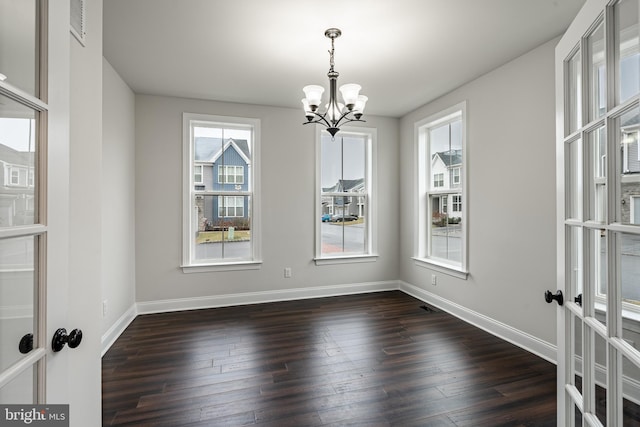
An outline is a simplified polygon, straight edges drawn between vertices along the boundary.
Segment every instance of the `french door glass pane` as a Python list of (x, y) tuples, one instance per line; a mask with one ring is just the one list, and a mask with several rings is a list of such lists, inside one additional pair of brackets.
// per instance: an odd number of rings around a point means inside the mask
[(607, 244), (606, 233), (602, 230), (590, 230), (589, 235), (590, 262), (591, 274), (590, 273), (591, 286), (594, 291), (596, 308), (595, 313), (597, 320), (606, 325), (606, 309), (607, 311), (606, 300), (604, 303), (602, 298), (606, 298), (607, 290)]
[(618, 266), (622, 284), (622, 300), (627, 303), (632, 304), (640, 308), (640, 235), (630, 234), (625, 234), (621, 233), (619, 236), (620, 245), (619, 249), (620, 253), (620, 265)]
[(618, 70), (618, 102), (622, 103), (639, 93), (640, 85), (640, 61), (638, 19), (638, 0), (621, 0), (614, 7), (614, 11), (617, 31), (616, 38), (616, 54)]
[(351, 195), (347, 196), (322, 196), (321, 255), (355, 255), (368, 253), (366, 237), (366, 219), (363, 215), (366, 209), (366, 196)]
[(36, 377), (36, 371), (38, 364), (36, 363), (22, 372), (5, 386), (0, 389), (0, 404), (17, 404), (24, 405), (36, 403), (36, 395), (35, 391)]
[(583, 262), (582, 255), (583, 239), (582, 228), (576, 227), (569, 227), (568, 232), (568, 242), (569, 264), (568, 262), (569, 270), (567, 273), (567, 281), (570, 285), (570, 293), (568, 296), (572, 300), (577, 296), (583, 293)]
[(572, 338), (571, 347), (573, 374), (572, 378), (573, 384), (582, 394), (583, 376), (583, 370), (582, 366), (583, 354), (582, 346), (583, 338), (583, 334), (582, 322), (580, 318), (574, 315), (571, 315), (573, 326), (574, 335)]
[[(35, 263), (34, 252), (36, 237), (28, 237), (10, 238), (0, 240), (0, 343), (0, 371), (4, 370), (25, 356), (19, 352), (18, 348), (21, 338), (28, 334), (36, 335), (35, 324), (36, 313), (35, 306)], [(38, 341), (34, 337), (34, 343)]]
[(621, 165), (620, 186), (619, 190), (620, 198), (620, 221), (624, 224), (631, 224), (640, 225), (635, 222), (636, 217), (635, 206), (635, 198), (640, 196), (640, 156), (638, 130), (640, 119), (640, 111), (637, 107), (621, 116), (617, 121), (618, 136), (620, 143), (620, 151), (621, 158), (619, 164)]
[(193, 204), (194, 208), (192, 222), (198, 225), (194, 240), (194, 252), (191, 257), (194, 262), (236, 259), (246, 260), (251, 259), (252, 250), (251, 243), (252, 238), (251, 233), (250, 196), (227, 196), (199, 195), (195, 194)]
[(595, 413), (597, 417), (603, 425), (607, 425), (606, 421), (607, 401), (607, 378), (608, 374), (607, 369), (608, 364), (607, 351), (608, 351), (607, 344), (604, 338), (597, 333), (593, 333), (594, 337), (595, 363), (595, 377), (593, 393), (595, 394)]
[(588, 219), (594, 221), (601, 222), (605, 222), (606, 214), (606, 135), (604, 126), (588, 133), (588, 142), (590, 161), (590, 168), (588, 177), (589, 181), (589, 212)]
[(582, 172), (581, 149), (582, 140), (578, 139), (567, 144), (566, 149), (566, 182), (565, 187), (567, 192), (566, 197), (566, 214), (567, 218), (577, 219), (581, 219), (582, 215)]
[[(635, 426), (640, 425), (640, 405), (637, 395), (632, 398), (631, 399), (630, 392), (631, 387), (627, 387), (623, 395), (622, 401), (623, 411), (623, 426)], [(623, 379), (627, 384), (632, 383), (638, 384), (637, 382), (640, 377), (640, 368), (632, 363), (631, 360), (623, 356), (622, 358), (623, 366)]]
[(0, 162), (3, 166), (4, 171), (0, 178), (3, 183), (0, 187), (0, 227), (9, 227), (34, 224), (36, 185), (37, 181), (35, 168), (36, 146), (36, 112), (0, 94)]
[(39, 66), (38, 61), (38, 43), (37, 18), (38, 0), (0, 0), (0, 73), (6, 78), (6, 82), (35, 97), (39, 96), (37, 83), (38, 75), (37, 70)]
[(581, 84), (582, 80), (581, 61), (581, 54), (579, 50), (568, 60), (567, 69), (568, 67), (568, 89), (569, 89), (567, 106), (568, 126), (568, 134), (573, 133), (582, 126), (582, 97)]
[(603, 116), (606, 109), (606, 78), (605, 57), (604, 34), (604, 25), (600, 24), (593, 33), (589, 36), (587, 40), (590, 58), (589, 79), (589, 119), (593, 120)]

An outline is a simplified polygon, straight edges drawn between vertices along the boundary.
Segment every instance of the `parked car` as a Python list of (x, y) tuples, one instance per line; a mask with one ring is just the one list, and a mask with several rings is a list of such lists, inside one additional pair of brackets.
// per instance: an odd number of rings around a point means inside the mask
[(354, 221), (358, 220), (358, 216), (353, 214), (336, 214), (331, 217), (331, 222), (339, 222)]
[(329, 214), (323, 214), (321, 218), (321, 221), (324, 222), (330, 222), (331, 220), (331, 215)]

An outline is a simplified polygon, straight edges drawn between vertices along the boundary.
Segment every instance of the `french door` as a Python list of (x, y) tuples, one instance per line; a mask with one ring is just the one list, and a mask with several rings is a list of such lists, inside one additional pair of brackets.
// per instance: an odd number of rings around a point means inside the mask
[(0, 405), (28, 405), (73, 403), (68, 393), (80, 376), (68, 375), (68, 350), (57, 352), (52, 350), (52, 339), (57, 328), (67, 326), (68, 307), (74, 305), (68, 294), (69, 240), (69, 3), (56, 0), (0, 0)]
[(588, 0), (556, 48), (556, 85), (558, 212), (558, 288), (564, 295), (564, 304), (558, 306), (558, 426), (617, 426), (638, 425), (633, 412), (640, 404), (640, 225), (637, 212), (640, 193), (640, 156), (638, 132), (640, 121), (639, 93), (640, 89), (639, 8), (640, 0)]

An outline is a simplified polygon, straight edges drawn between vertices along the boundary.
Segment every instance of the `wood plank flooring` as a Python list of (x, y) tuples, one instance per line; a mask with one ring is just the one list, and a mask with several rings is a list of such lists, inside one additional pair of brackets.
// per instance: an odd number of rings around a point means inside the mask
[(206, 426), (404, 426), (556, 426), (556, 371), (554, 365), (443, 312), (431, 312), (420, 307), (425, 304), (399, 291), (369, 294), (139, 316), (103, 357), (103, 425)]

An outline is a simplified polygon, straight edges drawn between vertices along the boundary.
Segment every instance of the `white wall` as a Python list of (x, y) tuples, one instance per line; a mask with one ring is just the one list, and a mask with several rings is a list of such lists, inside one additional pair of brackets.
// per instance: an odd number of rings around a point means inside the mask
[[(304, 118), (300, 110), (281, 108), (155, 96), (136, 95), (136, 296), (138, 303), (179, 298), (195, 298), (251, 292), (261, 292), (390, 280), (397, 280), (399, 243), (398, 235), (399, 201), (398, 119), (368, 117), (366, 126), (378, 128), (379, 259), (373, 263), (321, 266), (314, 265), (314, 220), (315, 192), (314, 127), (302, 125)], [(179, 267), (181, 259), (182, 112), (257, 118), (261, 120), (262, 253), (264, 262), (260, 270), (185, 274)], [(282, 272), (285, 267), (292, 267), (293, 277), (285, 280)]]
[[(401, 204), (407, 208), (401, 211), (401, 258), (400, 277), (403, 281), (552, 344), (556, 342), (556, 306), (544, 303), (543, 291), (555, 288), (555, 141), (554, 50), (557, 38), (401, 118), (400, 181), (411, 185), (401, 186)], [(466, 100), (468, 116), (468, 176), (469, 278), (463, 280), (439, 273), (437, 286), (431, 286), (431, 270), (416, 266), (411, 259), (413, 252), (415, 198), (414, 122)]]
[[(79, 327), (83, 332), (83, 343), (76, 349), (63, 349), (68, 355), (70, 375), (83, 376), (83, 387), (73, 387), (70, 391), (69, 400), (72, 404), (72, 425), (87, 425), (83, 420), (95, 420), (101, 410), (101, 362), (100, 358), (101, 338), (101, 310), (100, 306), (102, 261), (101, 253), (102, 243), (102, 84), (102, 0), (88, 0), (87, 5), (87, 29), (86, 46), (82, 46), (67, 32), (71, 44), (70, 59), (70, 112), (69, 253), (69, 300), (67, 325), (47, 325), (51, 328), (65, 327), (69, 331)], [(49, 200), (49, 204), (55, 204), (57, 200)]]
[(102, 336), (135, 305), (135, 95), (108, 62), (103, 57), (102, 158), (102, 277), (101, 284), (102, 300), (107, 302), (107, 312), (102, 321)]

